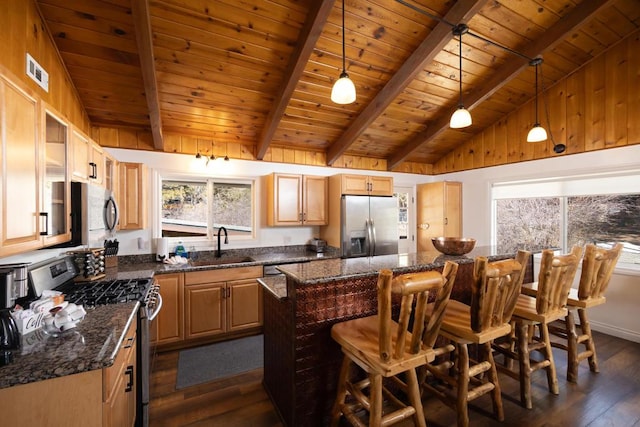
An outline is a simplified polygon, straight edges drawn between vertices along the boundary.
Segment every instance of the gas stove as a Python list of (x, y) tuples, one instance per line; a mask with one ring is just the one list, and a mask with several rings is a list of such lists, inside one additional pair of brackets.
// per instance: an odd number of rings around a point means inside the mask
[(134, 301), (144, 302), (153, 284), (153, 279), (120, 279), (118, 280), (105, 280), (93, 282), (67, 283), (55, 288), (65, 294), (65, 300), (88, 307), (94, 307), (100, 305), (123, 303)]

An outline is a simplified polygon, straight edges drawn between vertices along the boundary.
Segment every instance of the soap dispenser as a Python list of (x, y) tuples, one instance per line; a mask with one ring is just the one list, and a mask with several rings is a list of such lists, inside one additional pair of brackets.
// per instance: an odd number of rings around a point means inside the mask
[(187, 255), (187, 253), (183, 244), (182, 241), (179, 241), (177, 247), (176, 245), (175, 254), (177, 256), (186, 257)]

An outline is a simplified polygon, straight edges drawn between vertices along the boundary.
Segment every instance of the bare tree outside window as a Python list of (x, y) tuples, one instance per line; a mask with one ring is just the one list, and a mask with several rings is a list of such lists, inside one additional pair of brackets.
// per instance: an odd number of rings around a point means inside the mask
[(496, 224), (497, 246), (501, 251), (514, 252), (523, 247), (561, 247), (561, 211), (560, 198), (525, 198), (523, 199), (504, 199), (496, 201)]

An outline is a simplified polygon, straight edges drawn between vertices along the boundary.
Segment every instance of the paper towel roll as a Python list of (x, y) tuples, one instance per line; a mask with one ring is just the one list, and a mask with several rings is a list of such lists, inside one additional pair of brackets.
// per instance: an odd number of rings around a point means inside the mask
[(156, 241), (156, 249), (157, 259), (161, 261), (169, 258), (169, 242), (168, 238), (157, 238)]

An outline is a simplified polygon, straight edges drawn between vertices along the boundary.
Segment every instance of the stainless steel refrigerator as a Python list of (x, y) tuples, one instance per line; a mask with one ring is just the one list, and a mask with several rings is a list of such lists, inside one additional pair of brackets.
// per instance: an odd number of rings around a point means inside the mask
[(343, 257), (359, 257), (392, 254), (398, 254), (398, 210), (396, 197), (352, 196), (342, 196), (341, 207), (341, 248)]

